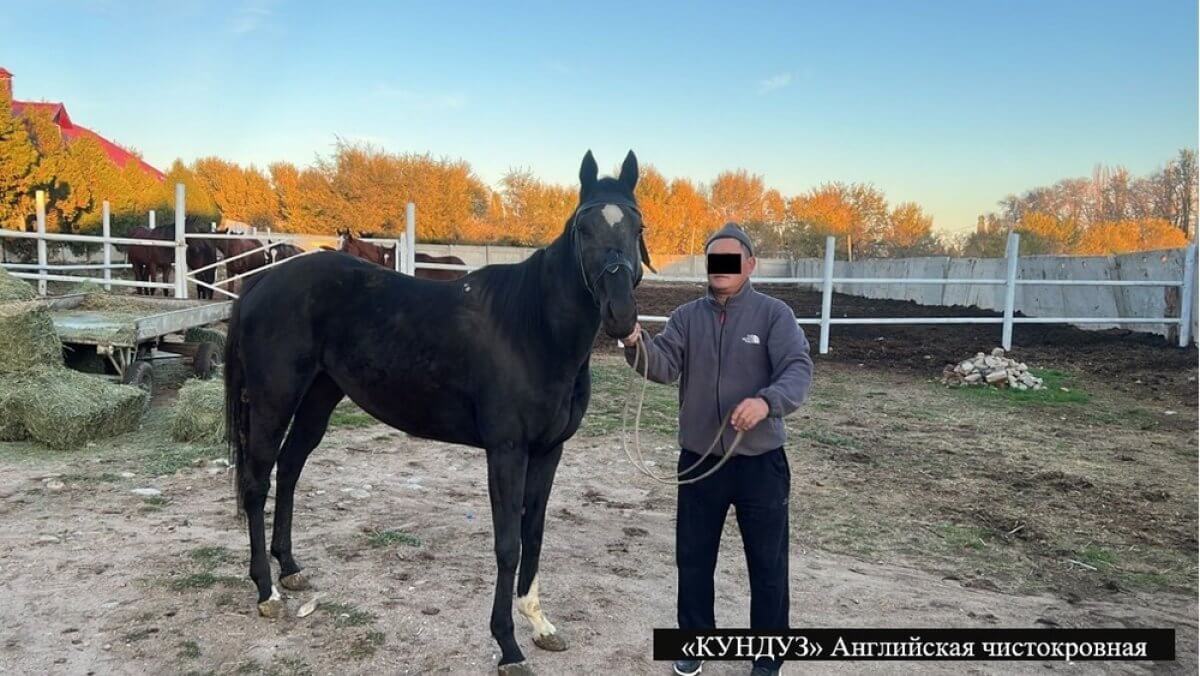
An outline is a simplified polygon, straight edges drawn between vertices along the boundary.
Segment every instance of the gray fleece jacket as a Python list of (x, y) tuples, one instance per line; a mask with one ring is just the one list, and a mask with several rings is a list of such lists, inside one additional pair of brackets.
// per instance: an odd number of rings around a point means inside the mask
[[(674, 309), (663, 331), (652, 339), (644, 329), (641, 338), (649, 354), (649, 379), (657, 383), (669, 383), (680, 377), (679, 442), (682, 448), (702, 454), (712, 442), (729, 412), (747, 397), (761, 397), (768, 403), (770, 415), (744, 436), (735, 454), (756, 455), (781, 447), (787, 439), (783, 418), (797, 409), (806, 398), (810, 388), (813, 366), (806, 338), (788, 304), (756, 291), (749, 282), (722, 306), (711, 293)], [(722, 455), (737, 433), (728, 425), (713, 452)], [(637, 346), (624, 347), (626, 362), (634, 366)], [(638, 371), (645, 375), (645, 365), (638, 364)]]

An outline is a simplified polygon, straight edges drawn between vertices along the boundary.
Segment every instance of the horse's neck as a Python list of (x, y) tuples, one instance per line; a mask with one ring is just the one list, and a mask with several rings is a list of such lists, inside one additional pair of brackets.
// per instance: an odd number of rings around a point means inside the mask
[(540, 295), (543, 300), (542, 321), (554, 343), (562, 348), (581, 353), (578, 358), (583, 359), (590, 350), (599, 326), (599, 314), (591, 295), (584, 286), (582, 277), (569, 235), (565, 233), (544, 249), (541, 272), (537, 277), (540, 287)]

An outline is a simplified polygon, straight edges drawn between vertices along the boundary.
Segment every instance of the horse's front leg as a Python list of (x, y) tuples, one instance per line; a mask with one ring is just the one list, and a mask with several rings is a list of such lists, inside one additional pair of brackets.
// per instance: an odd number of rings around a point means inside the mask
[(561, 457), (562, 444), (548, 451), (530, 456), (526, 473), (525, 492), (521, 525), (521, 552), (516, 604), (519, 612), (531, 623), (534, 644), (540, 648), (552, 651), (561, 651), (567, 648), (566, 642), (557, 632), (556, 627), (545, 617), (540, 604), (538, 579), (539, 561), (543, 540), (545, 515), (557, 466)]
[(494, 532), (494, 545), (497, 564), (497, 578), (490, 624), (491, 632), (502, 652), (498, 667), (499, 674), (506, 676), (520, 676), (534, 673), (524, 662), (524, 656), (515, 639), (512, 612), (513, 591), (516, 571), (521, 555), (521, 514), (524, 498), (528, 453), (524, 446), (513, 443), (504, 443), (488, 449), (487, 455), (489, 488)]

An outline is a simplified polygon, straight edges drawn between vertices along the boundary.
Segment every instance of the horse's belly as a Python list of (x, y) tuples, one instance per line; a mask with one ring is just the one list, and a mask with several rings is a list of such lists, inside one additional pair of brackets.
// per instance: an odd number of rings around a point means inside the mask
[(382, 391), (365, 391), (347, 394), (365, 411), (386, 424), (414, 436), (452, 443), (480, 446), (473, 408), (469, 400), (459, 396), (447, 396), (418, 389), (400, 394), (394, 390)]

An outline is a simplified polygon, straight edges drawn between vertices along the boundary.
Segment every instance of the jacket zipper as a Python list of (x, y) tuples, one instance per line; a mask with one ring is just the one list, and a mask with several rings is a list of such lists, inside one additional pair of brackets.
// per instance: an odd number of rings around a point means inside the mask
[(720, 398), (720, 386), (721, 366), (723, 339), (726, 317), (726, 309), (723, 307), (720, 313), (719, 318), (720, 328), (718, 336), (718, 353), (716, 383), (716, 403), (718, 415), (717, 418), (720, 431), (720, 444), (723, 456), (725, 452), (724, 435), (723, 423), (724, 419), (721, 411)]

